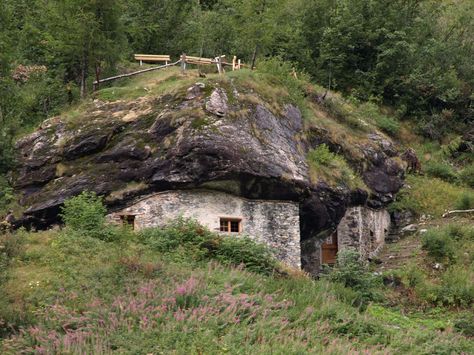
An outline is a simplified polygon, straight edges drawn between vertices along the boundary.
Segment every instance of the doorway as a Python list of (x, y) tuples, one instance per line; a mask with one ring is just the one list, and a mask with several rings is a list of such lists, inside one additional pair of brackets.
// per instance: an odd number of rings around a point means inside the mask
[(338, 246), (337, 235), (337, 231), (333, 232), (328, 238), (327, 237), (321, 246), (321, 263), (324, 264), (333, 265), (336, 263), (337, 257)]

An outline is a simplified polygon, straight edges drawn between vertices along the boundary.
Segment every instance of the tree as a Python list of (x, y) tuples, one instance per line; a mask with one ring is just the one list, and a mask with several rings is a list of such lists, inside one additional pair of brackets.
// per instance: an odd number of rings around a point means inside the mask
[(14, 133), (14, 129), (18, 124), (15, 119), (18, 108), (16, 98), (16, 89), (13, 81), (11, 77), (11, 68), (10, 64), (12, 60), (13, 51), (12, 34), (13, 33), (10, 10), (5, 3), (0, 3), (0, 174), (4, 173), (11, 167), (13, 151), (12, 150), (12, 138)]
[(68, 0), (66, 1), (55, 1), (48, 3), (49, 7), (46, 9), (49, 26), (48, 31), (49, 49), (53, 64), (57, 69), (61, 68), (64, 73), (64, 82), (73, 81), (78, 83), (80, 87), (81, 97), (84, 97), (87, 91), (87, 80), (92, 72), (98, 77), (102, 70), (114, 71), (115, 65), (120, 58), (124, 44), (124, 39), (120, 19), (121, 2), (117, 0)]

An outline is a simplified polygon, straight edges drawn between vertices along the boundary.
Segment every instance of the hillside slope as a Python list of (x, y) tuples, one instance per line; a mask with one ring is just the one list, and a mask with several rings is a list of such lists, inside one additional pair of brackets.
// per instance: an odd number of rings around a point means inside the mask
[[(55, 231), (17, 235), (10, 239), (2, 238), (2, 245), (7, 246), (14, 258), (6, 274), (1, 274), (3, 285), (0, 291), (0, 330), (3, 336), (0, 340), (0, 348), (3, 354), (33, 353), (156, 354), (162, 353), (185, 354), (251, 353), (266, 354), (291, 354), (312, 353), (316, 354), (369, 353), (375, 354), (400, 353), (432, 354), (471, 353), (474, 349), (474, 342), (461, 334), (455, 326), (460, 316), (446, 311), (409, 315), (378, 302), (359, 307), (361, 297), (367, 297), (369, 289), (361, 291), (323, 280), (315, 281), (300, 273), (266, 275), (246, 270), (245, 266), (224, 266), (226, 259), (207, 261), (198, 249), (187, 246), (165, 250), (159, 236), (170, 242), (184, 243), (202, 238), (203, 230), (191, 224), (179, 224), (166, 230), (133, 236), (123, 231), (120, 239), (106, 242), (71, 230)], [(240, 248), (242, 254), (250, 252)]]

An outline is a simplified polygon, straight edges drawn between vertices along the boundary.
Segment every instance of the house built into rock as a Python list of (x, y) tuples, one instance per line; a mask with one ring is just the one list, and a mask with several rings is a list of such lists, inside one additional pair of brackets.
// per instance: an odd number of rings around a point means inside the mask
[(335, 231), (325, 239), (317, 239), (307, 261), (301, 251), (299, 203), (290, 201), (248, 199), (219, 191), (201, 189), (195, 190), (176, 190), (161, 192), (143, 196), (127, 207), (109, 214), (108, 218), (111, 222), (129, 224), (135, 229), (140, 229), (165, 225), (177, 217), (192, 218), (213, 231), (231, 236), (245, 235), (269, 246), (280, 260), (293, 267), (300, 268), (302, 259), (304, 269), (313, 274), (319, 273), (322, 264), (334, 264), (337, 252), (345, 248), (353, 248), (359, 251), (362, 258), (367, 259), (374, 256), (382, 247), (390, 225), (390, 215), (384, 210), (378, 211), (364, 207), (355, 207), (349, 208)]
[(299, 214), (299, 203), (288, 201), (248, 199), (221, 192), (201, 189), (203, 190), (179, 190), (167, 191), (144, 196), (126, 208), (107, 215), (110, 221), (132, 224), (135, 229), (140, 229), (164, 225), (173, 219), (180, 217), (195, 219), (203, 225), (213, 231), (230, 235), (246, 235), (262, 243), (266, 244), (275, 251), (277, 257), (289, 265), (300, 268), (301, 264)]
[(302, 257), (303, 268), (312, 274), (316, 275), (320, 272), (322, 264), (334, 264), (336, 260), (337, 251), (352, 248), (356, 250), (360, 253), (362, 259), (368, 260), (376, 257), (384, 245), (389, 232), (391, 219), (389, 214), (385, 209), (377, 210), (362, 206), (348, 208), (344, 216), (337, 227), (335, 231), (325, 238), (314, 238), (302, 242), (303, 248), (306, 252)]

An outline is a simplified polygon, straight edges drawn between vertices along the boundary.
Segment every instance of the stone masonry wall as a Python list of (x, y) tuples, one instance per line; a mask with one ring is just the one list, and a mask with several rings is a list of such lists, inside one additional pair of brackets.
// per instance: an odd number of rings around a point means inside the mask
[(372, 258), (376, 256), (383, 246), (385, 242), (385, 238), (388, 234), (390, 226), (390, 214), (385, 210), (375, 210), (365, 207), (355, 207), (349, 208), (337, 228), (338, 236), (338, 249), (341, 250), (350, 247), (354, 248), (359, 251), (363, 259)]
[[(247, 235), (258, 241), (266, 244), (275, 251), (277, 257), (289, 265), (300, 268), (301, 264), (299, 217), (299, 205), (295, 202), (267, 200), (251, 200), (220, 192), (209, 190), (179, 190), (159, 193), (146, 196), (124, 209), (108, 215), (108, 220), (120, 223), (120, 216), (126, 214), (135, 215), (135, 228), (140, 229), (157, 226), (163, 226), (171, 220), (181, 216), (187, 218), (193, 218), (211, 230), (219, 233), (220, 217), (241, 218), (241, 235)], [(237, 233), (228, 233), (232, 236)]]

